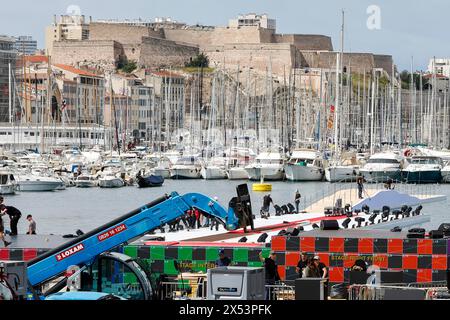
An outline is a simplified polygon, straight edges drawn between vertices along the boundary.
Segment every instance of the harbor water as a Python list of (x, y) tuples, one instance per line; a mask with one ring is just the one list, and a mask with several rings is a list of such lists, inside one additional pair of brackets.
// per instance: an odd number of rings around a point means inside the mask
[[(211, 181), (199, 180), (166, 180), (163, 187), (157, 188), (140, 189), (136, 187), (126, 187), (117, 189), (83, 188), (69, 188), (63, 191), (36, 193), (30, 193), (22, 192), (12, 196), (5, 196), (6, 204), (15, 206), (22, 211), (22, 218), (19, 223), (19, 233), (25, 233), (27, 229), (26, 215), (32, 214), (37, 224), (37, 233), (42, 234), (71, 234), (79, 229), (86, 232), (95, 228), (154, 200), (162, 195), (176, 191), (180, 194), (184, 194), (192, 192), (201, 193), (212, 197), (216, 197), (223, 206), (228, 207), (228, 203), (236, 194), (236, 186), (243, 182), (224, 180)], [(272, 182), (273, 190), (271, 194), (275, 204), (281, 205), (294, 202), (294, 192), (298, 189), (302, 195), (301, 207), (304, 208), (313, 201), (320, 199), (338, 186), (324, 182), (303, 182), (299, 183), (279, 182)], [(430, 186), (412, 186), (407, 186), (410, 194), (417, 194), (430, 192), (447, 196), (445, 202), (425, 204), (423, 213), (431, 216), (431, 222), (423, 226), (429, 230), (437, 228), (441, 223), (450, 222), (449, 208), (450, 190), (450, 185)], [(262, 203), (262, 198), (266, 193), (251, 192), (253, 209), (254, 213), (258, 216)], [(250, 191), (252, 183), (248, 182)], [(352, 183), (347, 187), (355, 187)], [(10, 223), (6, 220), (6, 225)]]

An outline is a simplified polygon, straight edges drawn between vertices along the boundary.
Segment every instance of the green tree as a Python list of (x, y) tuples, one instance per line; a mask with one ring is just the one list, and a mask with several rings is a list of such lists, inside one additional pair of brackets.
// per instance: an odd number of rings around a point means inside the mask
[(191, 58), (189, 62), (184, 66), (188, 67), (207, 68), (209, 67), (209, 59), (205, 54), (201, 53), (200, 54), (195, 57), (196, 58)]
[(117, 63), (117, 69), (125, 73), (131, 73), (137, 69), (138, 68), (137, 63), (137, 62), (133, 60), (129, 61), (125, 58), (124, 57), (120, 57)]

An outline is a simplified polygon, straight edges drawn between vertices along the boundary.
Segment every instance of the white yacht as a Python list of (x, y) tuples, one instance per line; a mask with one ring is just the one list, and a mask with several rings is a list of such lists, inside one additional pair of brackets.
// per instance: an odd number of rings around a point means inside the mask
[(14, 176), (12, 172), (4, 171), (0, 171), (0, 195), (10, 195), (15, 193), (17, 186)]
[(171, 179), (201, 179), (201, 172), (202, 164), (200, 160), (197, 156), (183, 156), (174, 164), (170, 170), (170, 175)]
[(106, 175), (102, 175), (98, 180), (98, 184), (100, 188), (120, 188), (124, 186), (125, 185), (123, 180), (119, 177), (114, 176), (116, 175), (110, 174), (104, 174)]
[(63, 182), (59, 179), (51, 177), (38, 176), (30, 174), (25, 175), (21, 175), (17, 176), (17, 180), (18, 190), (22, 192), (35, 192), (54, 191), (59, 189), (63, 186)]
[(172, 167), (172, 163), (170, 159), (164, 156), (162, 156), (158, 158), (157, 164), (152, 170), (154, 174), (154, 175), (164, 177), (162, 178), (166, 179), (170, 178), (170, 168)]
[(245, 167), (247, 173), (250, 180), (258, 181), (262, 179), (266, 180), (271, 181), (283, 180), (285, 178), (284, 167), (284, 162), (285, 160), (282, 155), (278, 152), (263, 152), (258, 155), (253, 163)]
[(207, 163), (202, 166), (201, 173), (202, 178), (206, 180), (215, 180), (226, 179), (227, 177), (226, 162), (226, 158), (222, 157), (212, 157)]
[(437, 157), (429, 156), (414, 156), (407, 160), (407, 165), (402, 172), (402, 176), (405, 182), (410, 183), (437, 183), (441, 182), (442, 178), (441, 171), (443, 167), (443, 163), (441, 158)]
[(403, 160), (400, 156), (392, 152), (382, 152), (371, 156), (368, 161), (360, 170), (360, 174), (369, 182), (385, 182), (391, 179), (395, 181), (401, 181), (401, 176), (402, 164)]
[(341, 156), (341, 160), (335, 163), (331, 163), (325, 170), (325, 177), (328, 182), (351, 182), (355, 181), (359, 173), (360, 166), (358, 162), (356, 154), (345, 154)]
[(308, 149), (300, 149), (298, 150), (294, 150), (285, 167), (286, 178), (291, 181), (322, 181), (324, 174), (323, 159), (320, 153), (314, 150)]
[(83, 175), (78, 176), (75, 182), (76, 187), (81, 188), (86, 188), (97, 187), (98, 185), (98, 180), (96, 176), (85, 174), (81, 174)]

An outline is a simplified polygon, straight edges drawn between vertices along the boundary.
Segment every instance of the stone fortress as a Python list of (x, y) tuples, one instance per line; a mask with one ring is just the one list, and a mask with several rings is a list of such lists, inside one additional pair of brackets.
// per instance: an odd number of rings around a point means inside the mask
[[(82, 67), (96, 68), (104, 72), (113, 71), (120, 61), (136, 61), (139, 67), (153, 69), (183, 67), (185, 63), (200, 53), (206, 54), (209, 58), (211, 67), (217, 67), (249, 69), (264, 74), (270, 69), (274, 76), (281, 76), (293, 69), (334, 69), (336, 65), (336, 54), (333, 50), (332, 38), (324, 35), (280, 34), (276, 33), (276, 21), (265, 15), (247, 14), (231, 20), (228, 26), (191, 26), (168, 19), (156, 19), (155, 22), (102, 20), (86, 22), (84, 18), (74, 20), (74, 24), (79, 23), (83, 31), (81, 37), (60, 36), (60, 31), (68, 30), (67, 26), (60, 27), (61, 23), (67, 20), (67, 16), (62, 16), (59, 22), (55, 21), (53, 25), (47, 29), (46, 38), (47, 50), (54, 62)], [(370, 72), (375, 68), (382, 69), (389, 74), (393, 71), (393, 56), (368, 53), (344, 53), (344, 66), (357, 73)]]

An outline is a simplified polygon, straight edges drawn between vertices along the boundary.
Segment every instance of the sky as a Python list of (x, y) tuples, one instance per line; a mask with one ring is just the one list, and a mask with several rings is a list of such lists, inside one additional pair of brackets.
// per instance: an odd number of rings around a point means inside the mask
[(434, 57), (450, 57), (450, 43), (449, 38), (450, 22), (448, 18), (450, 10), (450, 1), (444, 0), (319, 0), (312, 1), (294, 0), (121, 0), (23, 0), (4, 3), (0, 12), (0, 33), (13, 36), (30, 35), (37, 39), (39, 48), (44, 48), (44, 28), (53, 21), (53, 15), (65, 14), (70, 6), (78, 6), (83, 14), (94, 19), (139, 19), (152, 20), (156, 17), (170, 17), (178, 21), (190, 24), (218, 25), (223, 26), (227, 25), (229, 19), (244, 13), (266, 13), (277, 20), (277, 33), (322, 34), (332, 36), (334, 48), (340, 50), (341, 10), (345, 11), (345, 25), (344, 50), (348, 52), (368, 52), (393, 55), (399, 69), (426, 70), (429, 60)]

